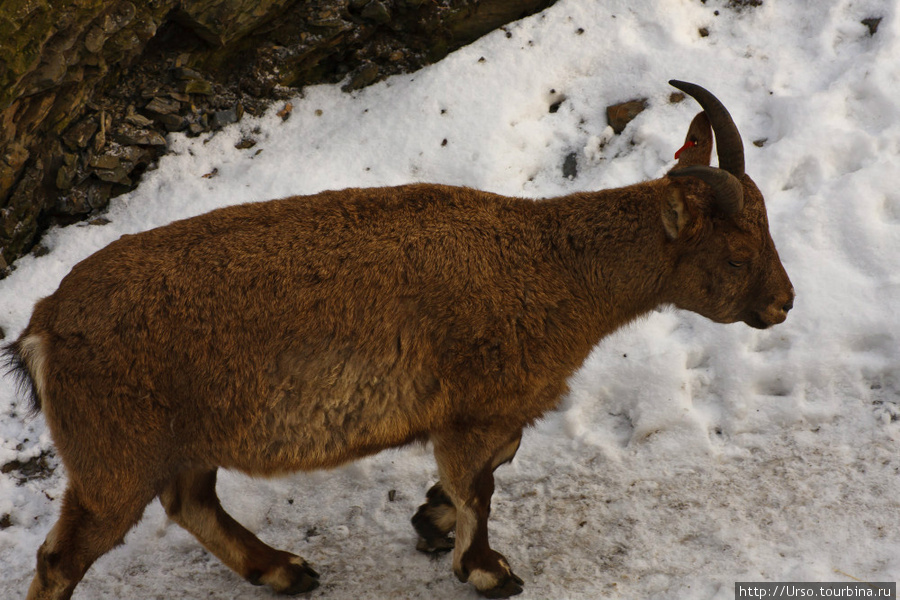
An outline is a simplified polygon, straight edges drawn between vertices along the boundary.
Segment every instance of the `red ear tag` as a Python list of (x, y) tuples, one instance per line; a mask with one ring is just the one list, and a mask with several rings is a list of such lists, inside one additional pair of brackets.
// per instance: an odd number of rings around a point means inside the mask
[(677, 160), (683, 151), (689, 148), (691, 148), (697, 145), (696, 142), (689, 140), (675, 153), (674, 158)]

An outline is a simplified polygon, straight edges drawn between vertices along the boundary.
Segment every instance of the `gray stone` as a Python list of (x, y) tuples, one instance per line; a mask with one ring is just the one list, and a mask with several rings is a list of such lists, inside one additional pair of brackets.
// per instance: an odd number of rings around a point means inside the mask
[(214, 112), (210, 123), (211, 129), (220, 129), (226, 125), (238, 122), (240, 118), (237, 108)]
[(577, 168), (577, 154), (574, 152), (568, 154), (565, 158), (562, 169), (563, 173), (563, 176), (571, 180), (576, 178), (578, 173)]

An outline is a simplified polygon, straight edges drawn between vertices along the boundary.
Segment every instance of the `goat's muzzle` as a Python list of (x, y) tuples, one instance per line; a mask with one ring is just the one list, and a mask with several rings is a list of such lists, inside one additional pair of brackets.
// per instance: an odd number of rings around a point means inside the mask
[(788, 313), (793, 307), (795, 295), (793, 287), (788, 292), (776, 295), (765, 309), (757, 311), (752, 311), (743, 319), (746, 324), (758, 329), (765, 329), (781, 323), (785, 321)]

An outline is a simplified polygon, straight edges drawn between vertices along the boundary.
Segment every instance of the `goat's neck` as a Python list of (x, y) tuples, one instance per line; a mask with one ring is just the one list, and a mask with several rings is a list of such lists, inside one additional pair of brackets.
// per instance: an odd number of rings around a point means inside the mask
[(593, 344), (622, 325), (648, 312), (665, 302), (664, 287), (672, 264), (665, 249), (666, 240), (661, 221), (658, 187), (651, 182), (620, 189), (574, 195), (546, 202), (546, 214), (552, 224), (551, 250), (558, 258), (557, 267), (564, 270), (572, 294), (584, 308), (586, 342)]

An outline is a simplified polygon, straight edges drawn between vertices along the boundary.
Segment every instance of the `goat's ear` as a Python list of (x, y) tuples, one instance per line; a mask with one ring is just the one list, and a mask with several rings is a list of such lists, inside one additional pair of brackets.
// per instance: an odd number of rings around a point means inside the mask
[(683, 146), (674, 154), (679, 163), (671, 170), (697, 165), (709, 166), (713, 144), (713, 134), (709, 120), (705, 112), (699, 112), (690, 124)]
[(664, 228), (668, 238), (671, 240), (677, 239), (688, 223), (691, 219), (691, 215), (686, 203), (683, 192), (680, 186), (676, 185), (671, 185), (665, 190), (661, 206), (661, 215)]

